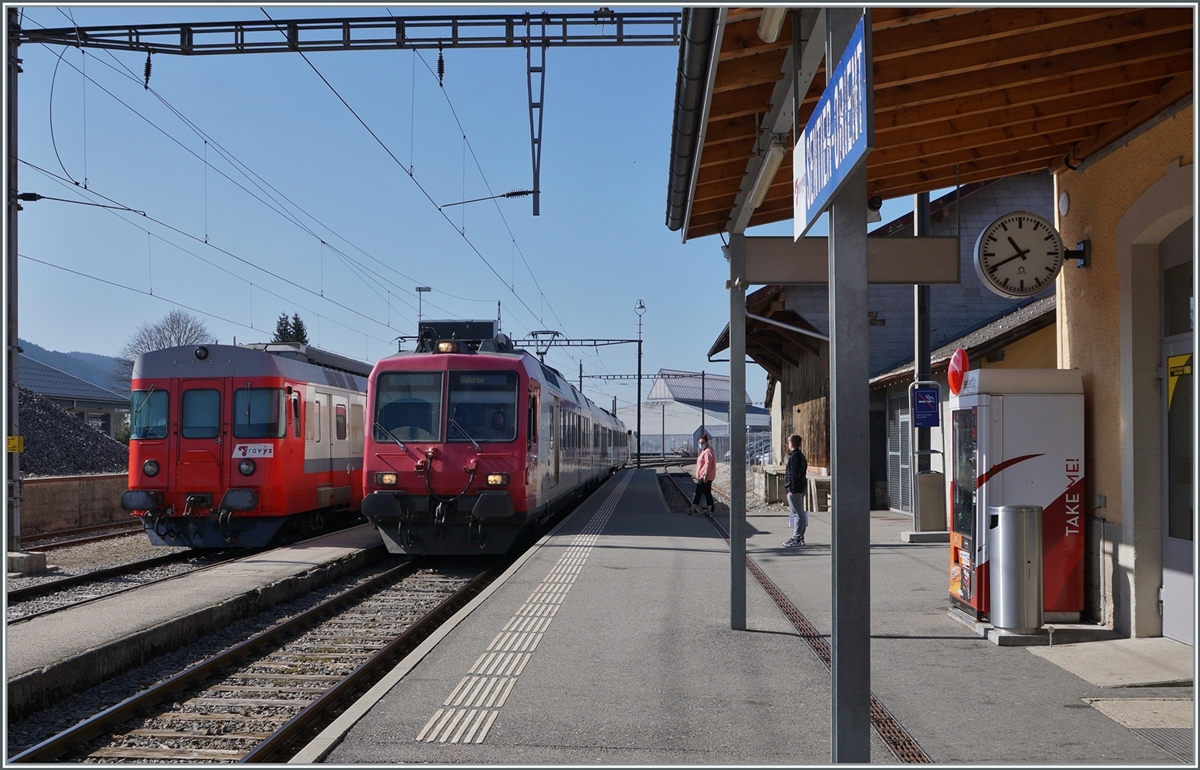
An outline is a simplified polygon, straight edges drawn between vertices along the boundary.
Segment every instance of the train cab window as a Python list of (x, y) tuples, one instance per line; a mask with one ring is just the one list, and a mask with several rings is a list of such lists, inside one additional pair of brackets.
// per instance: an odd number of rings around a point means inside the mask
[(147, 390), (134, 390), (131, 394), (131, 439), (162, 439), (167, 437), (168, 427), (168, 391), (152, 388)]
[(301, 438), (301, 422), (300, 399), (298, 394), (293, 394), (291, 397), (293, 428), (293, 434), (295, 438)]
[(335, 427), (337, 440), (346, 440), (348, 435), (347, 430), (347, 410), (345, 405), (339, 404), (335, 406)]
[(181, 418), (181, 433), (184, 438), (201, 439), (216, 438), (220, 432), (220, 392), (214, 389), (195, 389), (186, 391), (182, 395)]
[(538, 405), (537, 397), (530, 393), (528, 401), (528, 406), (527, 417), (528, 421), (527, 430), (527, 441), (531, 446), (537, 443)]
[(233, 431), (236, 438), (280, 438), (286, 434), (286, 401), (282, 390), (267, 388), (236, 389), (233, 401)]
[(441, 440), (441, 420), (443, 376), (441, 372), (383, 372), (378, 375), (375, 391), (375, 412), (373, 418), (373, 440), (382, 442), (419, 440), (436, 442)]
[(463, 372), (455, 371), (450, 373), (450, 380), (448, 404), (448, 440), (454, 442), (510, 442), (515, 440), (517, 432), (516, 418), (518, 375), (513, 371), (491, 371)]

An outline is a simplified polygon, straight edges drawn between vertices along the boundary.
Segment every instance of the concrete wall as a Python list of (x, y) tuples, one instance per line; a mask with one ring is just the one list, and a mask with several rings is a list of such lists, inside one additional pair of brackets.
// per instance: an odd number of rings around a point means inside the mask
[[(1109, 605), (1087, 608), (1093, 617), (1111, 618), (1116, 629), (1131, 636), (1156, 636), (1162, 634), (1156, 593), (1161, 582), (1161, 406), (1158, 384), (1161, 330), (1157, 243), (1192, 216), (1194, 110), (1191, 103), (1073, 170), (1056, 175), (1057, 225), (1069, 249), (1082, 239), (1091, 240), (1091, 265), (1081, 270), (1068, 263), (1057, 280), (1059, 367), (1080, 369), (1085, 387), (1085, 465), (1088, 482), (1089, 529), (1103, 525), (1116, 546), (1106, 555), (1098, 535), (1088, 534), (1097, 547), (1089, 550), (1088, 576), (1113, 582), (1089, 592), (1089, 600)], [(1106, 506), (1099, 509), (1097, 495), (1105, 496)]]
[(128, 487), (128, 475), (123, 473), (87, 476), (51, 477), (25, 479), (22, 483), (23, 497), (21, 508), (21, 536), (30, 536), (58, 530), (116, 522), (130, 521), (132, 517), (120, 508), (120, 496)]

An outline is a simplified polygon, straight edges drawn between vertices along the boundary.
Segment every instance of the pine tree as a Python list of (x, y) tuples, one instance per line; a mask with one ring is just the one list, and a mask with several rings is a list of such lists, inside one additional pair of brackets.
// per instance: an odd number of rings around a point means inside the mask
[(293, 329), (292, 324), (285, 313), (278, 318), (275, 333), (272, 342), (276, 343), (289, 342), (293, 340)]
[(291, 341), (298, 342), (307, 345), (309, 342), (305, 325), (297, 312), (292, 316), (291, 327)]

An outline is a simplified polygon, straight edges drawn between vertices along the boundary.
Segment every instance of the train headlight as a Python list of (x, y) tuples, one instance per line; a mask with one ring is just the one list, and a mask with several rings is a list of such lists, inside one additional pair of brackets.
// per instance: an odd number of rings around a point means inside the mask
[(455, 353), (459, 352), (459, 343), (456, 341), (439, 341), (437, 344), (437, 351), (440, 353)]
[(148, 476), (152, 477), (157, 475), (159, 471), (159, 465), (157, 461), (151, 459), (144, 462), (142, 468), (144, 473)]
[(375, 483), (379, 486), (395, 486), (398, 482), (398, 474), (393, 472), (375, 473)]
[(256, 469), (256, 463), (251, 459), (242, 459), (238, 466), (239, 472), (246, 476), (252, 475)]
[(486, 484), (493, 487), (500, 486), (508, 486), (510, 479), (509, 474), (505, 473), (489, 473), (486, 477)]

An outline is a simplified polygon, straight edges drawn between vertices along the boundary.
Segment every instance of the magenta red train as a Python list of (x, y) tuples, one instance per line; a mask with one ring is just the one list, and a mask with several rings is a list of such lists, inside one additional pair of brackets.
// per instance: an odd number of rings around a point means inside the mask
[(202, 547), (260, 547), (314, 532), (335, 518), (364, 514), (379, 530), (389, 551), (413, 554), (480, 554), (505, 552), (522, 532), (535, 528), (627, 462), (630, 437), (623, 424), (526, 351), (514, 349), (503, 335), (485, 336), (472, 332), (493, 324), (474, 322), (426, 322), (416, 351), (387, 356), (373, 367), (300, 345), (194, 346), (154, 351), (137, 358), (133, 378), (129, 489), (122, 497), (122, 507), (141, 517), (154, 544)]

